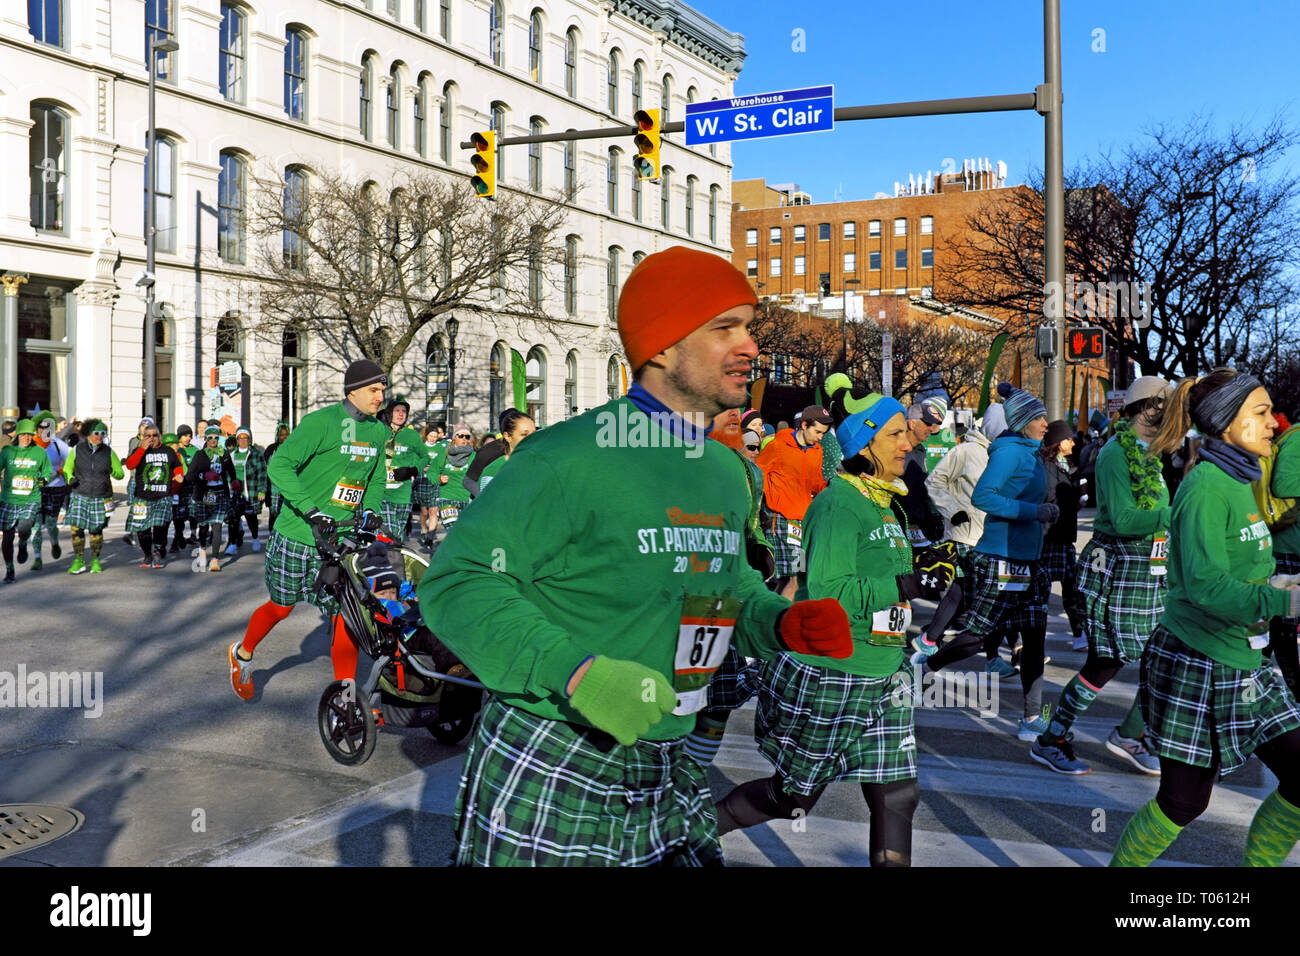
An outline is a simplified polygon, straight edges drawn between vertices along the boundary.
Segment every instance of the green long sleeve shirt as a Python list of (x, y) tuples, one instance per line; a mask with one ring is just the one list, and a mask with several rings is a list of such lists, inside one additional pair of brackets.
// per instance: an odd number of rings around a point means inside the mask
[[(1283, 497), (1300, 497), (1300, 435), (1292, 435), (1280, 444), (1272, 469), (1272, 488), (1275, 495)], [(1300, 521), (1274, 534), (1274, 548), (1277, 553), (1300, 554)]]
[(11, 504), (24, 504), (34, 500), (39, 501), (41, 487), (53, 478), (53, 469), (46, 450), (33, 442), (24, 449), (15, 443), (0, 449), (0, 502)]
[(386, 476), (384, 500), (392, 503), (409, 504), (414, 482), (412, 478), (398, 481), (393, 477), (393, 469), (404, 467), (424, 468), (428, 461), (424, 444), (417, 431), (409, 427), (401, 427), (385, 444)]
[(1194, 467), (1179, 488), (1173, 506), (1170, 534), (1169, 587), (1161, 623), (1187, 644), (1225, 665), (1240, 670), (1256, 669), (1262, 661), (1261, 651), (1250, 647), (1247, 639), (1250, 634), (1267, 633), (1267, 619), (1289, 612), (1288, 593), (1267, 583), (1275, 568), (1272, 539), (1249, 485), (1235, 480), (1216, 465), (1205, 460)]
[(1149, 510), (1138, 507), (1132, 489), (1132, 479), (1123, 447), (1117, 438), (1111, 438), (1101, 450), (1095, 463), (1095, 479), (1097, 507), (1094, 523), (1094, 531), (1117, 537), (1140, 538), (1169, 530), (1171, 513), (1168, 491), (1162, 476), (1160, 480), (1162, 490), (1158, 507)]
[(904, 528), (890, 507), (878, 505), (842, 476), (835, 479), (813, 501), (804, 518), (803, 535), (808, 570), (799, 574), (799, 587), (794, 600), (834, 598), (843, 606), (849, 617), (854, 644), (853, 656), (842, 660), (796, 654), (791, 655), (810, 665), (867, 677), (886, 677), (899, 669), (905, 648), (870, 643), (877, 612), (884, 612), (901, 602), (895, 576), (912, 572), (912, 550)]
[(389, 427), (370, 415), (355, 420), (341, 402), (308, 414), (277, 450), (268, 466), (268, 477), (283, 497), (284, 505), (276, 524), (276, 530), (292, 540), (309, 545), (315, 543), (305, 514), (314, 508), (338, 520), (349, 520), (360, 508), (378, 510), (385, 491), (385, 463), (384, 448), (390, 434)]
[[(741, 655), (769, 657), (781, 649), (774, 623), (789, 602), (768, 590), (746, 560), (743, 535), (750, 502), (741, 464), (731, 450), (712, 440), (683, 450), (629, 400), (621, 398), (529, 437), (462, 516), (435, 555), (417, 591), (422, 612), (432, 631), (503, 701), (542, 717), (591, 726), (563, 695), (564, 686), (585, 657), (596, 655), (636, 662), (659, 672), (675, 685), (683, 640), (689, 650), (687, 596), (740, 601), (730, 645)], [(655, 741), (679, 738), (694, 728), (695, 714), (668, 715), (644, 736)], [(663, 442), (597, 442), (611, 418), (630, 422), (629, 435), (664, 435)]]

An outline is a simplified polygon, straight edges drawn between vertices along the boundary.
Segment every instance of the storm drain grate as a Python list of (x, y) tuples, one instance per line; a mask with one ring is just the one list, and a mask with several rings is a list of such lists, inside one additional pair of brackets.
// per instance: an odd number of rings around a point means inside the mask
[(0, 859), (16, 854), (26, 852), (54, 841), (79, 829), (84, 822), (84, 815), (75, 809), (52, 805), (32, 804), (0, 805)]

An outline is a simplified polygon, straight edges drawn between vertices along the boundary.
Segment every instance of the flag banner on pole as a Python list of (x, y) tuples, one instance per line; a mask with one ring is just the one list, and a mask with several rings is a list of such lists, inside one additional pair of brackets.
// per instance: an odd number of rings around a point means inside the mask
[(527, 412), (526, 388), (526, 369), (524, 357), (517, 350), (511, 350), (511, 363), (513, 402), (513, 407), (518, 411)]
[(1010, 334), (1003, 332), (994, 338), (989, 351), (989, 356), (985, 368), (976, 416), (977, 419), (983, 416), (988, 406), (990, 397), (990, 387), (993, 374), (1002, 350)]

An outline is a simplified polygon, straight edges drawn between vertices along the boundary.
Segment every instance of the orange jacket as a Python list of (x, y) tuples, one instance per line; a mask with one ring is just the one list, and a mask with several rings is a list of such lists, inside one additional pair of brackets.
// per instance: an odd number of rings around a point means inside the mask
[(789, 519), (802, 520), (814, 496), (827, 486), (822, 473), (823, 453), (820, 443), (803, 448), (796, 442), (794, 429), (785, 429), (778, 432), (760, 453), (757, 462), (764, 475), (764, 497), (769, 510), (783, 515)]

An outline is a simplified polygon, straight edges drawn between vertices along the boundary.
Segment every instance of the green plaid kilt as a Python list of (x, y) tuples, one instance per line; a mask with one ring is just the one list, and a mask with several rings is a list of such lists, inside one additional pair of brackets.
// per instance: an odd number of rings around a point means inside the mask
[(415, 478), (412, 493), (411, 507), (428, 508), (434, 507), (437, 499), (437, 494), (434, 486), (425, 475), (421, 474)]
[(132, 500), (135, 496), (134, 494), (135, 488), (134, 472), (132, 471), (127, 483), (126, 496), (128, 501)]
[(409, 503), (384, 501), (380, 503), (379, 513), (382, 520), (383, 527), (390, 538), (399, 543), (405, 539), (405, 531), (410, 515), (410, 508)]
[(66, 507), (70, 490), (66, 485), (51, 487), (47, 485), (41, 489), (40, 513), (42, 520), (57, 520), (60, 511)]
[(773, 551), (777, 576), (790, 576), (806, 569), (806, 562), (803, 549), (800, 545), (791, 544), (788, 539), (788, 530), (792, 522), (783, 515), (770, 511), (764, 504), (761, 508), (762, 530)]
[(1044, 541), (1042, 554), (1040, 560), (1049, 581), (1074, 582), (1076, 578), (1077, 556), (1073, 544)]
[(35, 526), (41, 513), (41, 497), (33, 492), (26, 500), (15, 502), (6, 502), (0, 501), (0, 530), (9, 530), (15, 527), (20, 521), (29, 521)]
[(872, 678), (807, 665), (784, 653), (774, 659), (762, 661), (754, 734), (763, 755), (772, 762), (787, 792), (812, 796), (832, 781), (845, 780), (874, 783), (888, 783), (917, 777), (913, 711), (913, 676), (906, 658), (901, 669), (891, 676)]
[(317, 593), (315, 583), (321, 567), (321, 559), (314, 546), (306, 545), (284, 536), (279, 530), (274, 530), (266, 546), (264, 564), (264, 579), (271, 601), (282, 606), (292, 606), (304, 600), (316, 606), (330, 616), (339, 612), (337, 602), (323, 592)]
[[(1284, 552), (1275, 551), (1276, 574), (1284, 574), (1291, 575), (1300, 574), (1300, 555)], [(1294, 618), (1282, 618), (1287, 625), (1290, 632), (1294, 633), (1300, 625), (1300, 619)]]
[(69, 526), (93, 533), (101, 532), (108, 522), (108, 514), (104, 507), (113, 499), (109, 498), (93, 498), (81, 495), (73, 491), (70, 496), (67, 511), (67, 522)]
[(1300, 727), (1300, 709), (1273, 662), (1266, 660), (1252, 672), (1233, 669), (1188, 646), (1161, 624), (1156, 627), (1141, 658), (1140, 694), (1149, 745), (1158, 756), (1201, 767), (1211, 767), (1217, 758), (1221, 777), (1241, 767), (1260, 745)]
[(1041, 561), (1015, 562), (1030, 565), (1031, 585), (1026, 591), (1003, 591), (998, 588), (998, 563), (999, 559), (972, 549), (967, 556), (969, 564), (969, 580), (963, 587), (963, 592), (968, 601), (967, 621), (969, 630), (980, 638), (993, 633), (1023, 632), (1046, 627), (1046, 607), (1050, 592), (1050, 582)]
[[(158, 526), (165, 526), (170, 522), (173, 516), (172, 503), (169, 496), (156, 500), (149, 500), (137, 498), (131, 500), (128, 507), (126, 529), (128, 533), (151, 529)], [(144, 505), (144, 515), (140, 518), (136, 517), (137, 505)]]
[(277, 514), (282, 510), (283, 504), (283, 498), (280, 492), (272, 484), (268, 499), (268, 507), (271, 514)]
[(715, 671), (708, 687), (708, 709), (735, 710), (742, 706), (758, 691), (758, 669), (756, 665), (738, 655), (733, 647), (728, 652), (719, 668)]
[[(230, 510), (230, 503), (229, 498), (223, 487), (215, 491), (204, 491), (200, 498), (193, 499), (190, 508), (190, 514), (193, 521), (198, 525), (209, 523), (219, 524), (225, 522)], [(210, 504), (208, 496), (213, 496)]]
[(178, 494), (172, 496), (173, 514), (173, 519), (181, 521), (182, 523), (190, 518), (190, 505), (192, 500), (188, 494)]
[(1164, 609), (1168, 575), (1153, 576), (1150, 572), (1150, 556), (1152, 545), (1150, 538), (1124, 539), (1097, 533), (1085, 547), (1078, 561), (1077, 586), (1081, 596), (1089, 646), (1096, 656), (1131, 663), (1140, 660), (1146, 642), (1158, 624)]
[(703, 866), (723, 863), (711, 794), (704, 768), (684, 752), (683, 738), (666, 742), (642, 741), (624, 748), (603, 732), (539, 717), (488, 696), (467, 755), (456, 802), (457, 866)]

